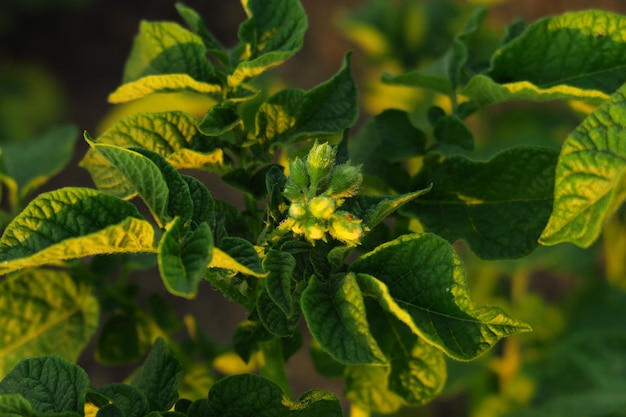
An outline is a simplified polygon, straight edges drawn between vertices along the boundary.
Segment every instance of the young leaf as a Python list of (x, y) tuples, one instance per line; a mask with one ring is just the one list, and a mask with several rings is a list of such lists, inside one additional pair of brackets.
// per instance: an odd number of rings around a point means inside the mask
[(626, 199), (626, 190), (624, 181), (626, 149), (621, 137), (626, 125), (626, 86), (623, 86), (606, 102), (584, 120), (567, 138), (562, 147), (557, 166), (556, 173), (554, 197), (554, 207), (548, 223), (540, 238), (540, 244), (553, 245), (562, 242), (571, 242), (581, 247), (588, 247), (597, 239), (603, 227)]
[(516, 258), (526, 255), (536, 248), (538, 238), (541, 234), (550, 215), (553, 199), (554, 168), (558, 154), (550, 148), (519, 147), (504, 151), (485, 162), (475, 162), (460, 156), (455, 156), (427, 165), (415, 179), (415, 187), (419, 188), (433, 184), (432, 190), (419, 199), (415, 200), (402, 208), (402, 213), (418, 218), (427, 230), (436, 233), (451, 242), (461, 239), (466, 240), (477, 255), (484, 259)]
[(55, 353), (70, 361), (76, 361), (97, 328), (99, 316), (99, 309), (97, 301), (91, 294), (90, 288), (83, 283), (73, 280), (66, 272), (58, 271), (30, 269), (16, 275), (0, 284), (0, 327), (2, 334), (0, 341), (0, 377), (4, 376), (22, 359)]
[(336, 360), (345, 364), (380, 364), (385, 363), (386, 359), (369, 330), (361, 292), (357, 284), (354, 274), (338, 275), (330, 277), (330, 282), (324, 282), (314, 276), (301, 296), (302, 309), (311, 333), (324, 349)]
[(239, 61), (232, 74), (228, 76), (227, 82), (230, 87), (235, 87), (248, 79), (256, 76), (270, 68), (278, 65), (285, 61), (301, 49), (308, 24), (304, 9), (298, 0), (248, 0), (243, 2), (248, 19), (239, 27), (238, 37), (241, 41)]
[(269, 272), (266, 281), (266, 288), (269, 296), (278, 307), (288, 316), (292, 315), (294, 310), (294, 303), (292, 295), (292, 281), (296, 264), (295, 258), (289, 253), (276, 250), (269, 250), (263, 261), (263, 269)]
[(143, 393), (148, 400), (151, 411), (165, 411), (170, 409), (175, 403), (178, 398), (177, 388), (182, 376), (182, 368), (179, 362), (169, 351), (164, 341), (160, 338), (156, 340), (153, 347), (140, 370), (133, 375), (130, 385)]
[(566, 13), (560, 16), (544, 18), (532, 24), (519, 36), (499, 50), (493, 57), (491, 69), (487, 75), (499, 83), (509, 83), (519, 81), (528, 81), (541, 88), (547, 88), (559, 85), (565, 85), (586, 90), (596, 90), (610, 95), (620, 87), (626, 77), (626, 43), (622, 36), (622, 28), (626, 21), (626, 17), (611, 12), (594, 10)]
[(20, 200), (39, 187), (64, 168), (71, 158), (78, 135), (76, 127), (72, 125), (64, 125), (48, 130), (41, 136), (26, 142), (13, 142), (2, 144), (1, 149), (2, 156), (0, 178), (8, 187), (10, 194), (10, 199), (15, 203)]
[(151, 224), (141, 219), (135, 206), (117, 198), (92, 189), (68, 187), (42, 194), (37, 197), (8, 225), (0, 239), (0, 273), (6, 273), (24, 268), (100, 254), (132, 252), (154, 252), (154, 230)]
[(340, 71), (329, 80), (306, 92), (298, 89), (285, 89), (270, 97), (259, 109), (256, 116), (256, 129), (255, 136), (261, 140), (269, 142), (274, 146), (296, 142), (305, 138), (333, 135), (339, 134), (355, 123), (358, 113), (358, 101), (356, 85), (350, 74), (350, 56), (348, 53)]
[(97, 389), (97, 393), (101, 394), (110, 399), (112, 403), (122, 410), (124, 417), (143, 417), (149, 413), (150, 409), (148, 400), (144, 394), (138, 389), (130, 385), (119, 383), (114, 383)]
[(167, 288), (172, 294), (188, 298), (194, 298), (197, 293), (198, 285), (207, 266), (211, 260), (213, 237), (210, 229), (207, 223), (201, 223), (196, 229), (185, 234), (181, 218), (177, 217), (167, 225), (159, 243), (158, 254), (158, 263), (161, 276)]
[[(127, 101), (131, 99), (139, 98), (138, 88), (147, 93), (164, 90), (169, 91), (188, 88), (195, 89), (199, 83), (201, 91), (206, 93), (208, 88), (219, 92), (220, 86), (212, 83), (215, 71), (205, 56), (206, 49), (201, 38), (176, 24), (171, 22), (157, 22), (153, 23), (142, 21), (124, 70), (123, 83), (124, 95), (119, 90), (113, 93), (110, 99), (115, 102)], [(147, 89), (143, 77), (150, 77)], [(127, 94), (129, 89), (135, 94)]]
[(219, 248), (215, 247), (213, 250), (213, 256), (209, 265), (212, 268), (221, 268), (253, 276), (259, 278), (263, 278), (268, 275), (263, 271), (258, 254), (252, 245), (244, 239), (236, 237), (225, 237), (221, 239)]
[(362, 256), (350, 266), (350, 270), (358, 275), (359, 283), (364, 293), (373, 295), (385, 310), (392, 314), (410, 328), (413, 333), (455, 359), (467, 361), (476, 358), (495, 344), (500, 339), (509, 335), (530, 330), (527, 324), (510, 318), (497, 307), (475, 307), (470, 300), (463, 266), (450, 245), (444, 240), (436, 235), (426, 233), (405, 235), (381, 245), (374, 250)]
[(27, 359), (22, 361), (0, 381), (0, 396), (11, 394), (19, 394), (30, 403), (34, 410), (40, 413), (50, 413), (73, 412), (83, 415), (84, 411), (85, 398), (89, 384), (88, 378), (85, 372), (78, 366), (70, 363), (55, 354)]
[(314, 417), (319, 416), (338, 417), (342, 415), (341, 408), (337, 399), (333, 394), (319, 390), (306, 391), (295, 403), (287, 398), (278, 385), (264, 378), (250, 374), (241, 374), (223, 378), (215, 383), (209, 392), (209, 399), (204, 416), (209, 417), (236, 417), (243, 416), (274, 417)]

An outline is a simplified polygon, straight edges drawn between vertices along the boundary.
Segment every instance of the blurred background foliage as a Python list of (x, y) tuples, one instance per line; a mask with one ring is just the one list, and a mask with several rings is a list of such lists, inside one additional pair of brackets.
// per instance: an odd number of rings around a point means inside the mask
[[(603, 241), (584, 251), (569, 245), (538, 249), (524, 260), (487, 262), (478, 260), (462, 242), (454, 245), (466, 264), (473, 297), (477, 304), (496, 304), (533, 326), (534, 332), (509, 338), (472, 364), (450, 361), (448, 382), (442, 398), (427, 406), (400, 412), (407, 416), (626, 416), (626, 329), (622, 318), (626, 285), (626, 209), (607, 226)], [(173, 1), (151, 0), (5, 0), (0, 3), (0, 148), (19, 141), (34, 147), (37, 139), (62, 123), (72, 122), (81, 131), (100, 132), (125, 113), (147, 110), (181, 109), (201, 116), (213, 104), (202, 96), (166, 95), (116, 107), (107, 104), (107, 95), (119, 85), (125, 60), (140, 20), (178, 20)], [(488, 57), (498, 48), (506, 34), (504, 28), (519, 18), (527, 24), (543, 16), (596, 7), (626, 14), (625, 1), (559, 0), (302, 0), (310, 21), (304, 49), (286, 65), (261, 80), (269, 90), (284, 84), (307, 89), (329, 78), (336, 70), (346, 50), (354, 50), (354, 73), (361, 90), (362, 120), (353, 131), (355, 137), (362, 122), (390, 107), (409, 111), (412, 123), (428, 132), (426, 113), (433, 104), (448, 110), (448, 100), (434, 93), (380, 83), (382, 73), (398, 74), (435, 65), (476, 7), (490, 5), (490, 12), (481, 29), (470, 37), (471, 68), (482, 69), (489, 65)], [(575, 103), (515, 103), (496, 106), (467, 119), (478, 145), (472, 156), (482, 160), (509, 146), (525, 144), (557, 147), (591, 109)], [(176, 305), (197, 317), (200, 326), (223, 342), (230, 341), (235, 325), (245, 317), (216, 293), (205, 289), (196, 300)], [(224, 45), (235, 45), (237, 26), (246, 18), (238, 1), (190, 0), (184, 3), (197, 10)], [(293, 358), (289, 371), (296, 393), (312, 387), (324, 387), (341, 395), (341, 382), (317, 377), (306, 354)], [(78, 140), (72, 163), (46, 186), (89, 185), (88, 177), (77, 165), (87, 146)], [(97, 366), (86, 353), (84, 360), (94, 384), (104, 383), (120, 375)], [(168, 296), (158, 280), (150, 280), (151, 291), (164, 297)], [(522, 26), (518, 22), (509, 35)]]

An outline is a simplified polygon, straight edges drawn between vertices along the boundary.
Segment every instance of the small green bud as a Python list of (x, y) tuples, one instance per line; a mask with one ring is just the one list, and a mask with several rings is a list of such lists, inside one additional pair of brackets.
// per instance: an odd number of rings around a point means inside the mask
[(307, 168), (311, 183), (312, 184), (319, 184), (331, 171), (334, 163), (336, 151), (333, 147), (326, 143), (319, 145), (315, 141), (315, 143), (309, 152), (307, 158)]
[(305, 206), (302, 202), (296, 201), (297, 202), (292, 202), (292, 203), (289, 207), (289, 216), (290, 216), (295, 219), (301, 219), (307, 216), (307, 210)]
[(333, 171), (328, 192), (335, 198), (344, 198), (354, 196), (358, 191), (363, 180), (363, 178), (360, 167), (354, 166), (347, 163), (337, 166), (334, 171)]
[(343, 211), (338, 211), (331, 216), (329, 226), (329, 232), (334, 238), (343, 242), (350, 246), (355, 246), (359, 244), (363, 234), (362, 220), (356, 218), (350, 213)]
[(334, 199), (327, 196), (321, 195), (313, 198), (309, 203), (309, 208), (313, 216), (318, 219), (329, 219), (334, 212), (336, 207), (336, 203)]

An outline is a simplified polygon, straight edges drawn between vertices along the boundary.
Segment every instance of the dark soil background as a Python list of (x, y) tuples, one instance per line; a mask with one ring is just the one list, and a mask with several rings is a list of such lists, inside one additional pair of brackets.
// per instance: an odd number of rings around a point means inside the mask
[[(61, 6), (57, 1), (39, 2), (39, 6), (28, 7), (14, 5), (18, 0), (0, 0), (0, 64), (14, 62), (31, 63), (42, 66), (55, 77), (65, 92), (69, 103), (65, 119), (76, 124), (80, 130), (94, 131), (100, 120), (110, 110), (106, 97), (120, 84), (124, 64), (140, 20), (180, 20), (175, 9), (173, 0), (95, 0), (79, 2), (75, 0), (73, 6)], [(333, 18), (342, 10), (356, 7), (364, 2), (359, 0), (302, 0), (309, 17), (309, 28), (303, 50), (280, 69), (280, 74), (291, 87), (309, 88), (325, 80), (337, 70), (346, 51), (353, 49), (355, 63), (363, 62), (355, 45), (349, 43), (334, 26)], [(539, 17), (571, 10), (599, 8), (626, 13), (626, 2), (617, 0), (546, 0), (516, 0), (494, 6), (489, 18), (502, 26), (518, 16), (530, 22)], [(198, 299), (184, 304), (185, 309), (198, 317), (204, 329), (223, 342), (229, 341), (235, 325), (245, 318), (245, 313), (234, 307), (207, 284), (202, 286)], [(240, 2), (233, 0), (185, 0), (186, 4), (199, 12), (215, 35), (227, 46), (235, 45), (237, 27), (245, 18)], [(339, 381), (322, 380), (316, 376), (305, 349), (290, 362), (289, 372), (294, 384), (294, 393), (298, 395), (306, 389), (317, 387), (327, 388), (340, 395), (343, 387)], [(91, 184), (87, 174), (75, 165), (87, 148), (80, 140), (74, 163), (47, 187), (56, 188), (61, 186)], [(123, 378), (127, 369), (110, 369), (94, 364), (87, 354), (81, 359), (95, 386)], [(166, 293), (156, 275), (151, 281), (157, 292)]]

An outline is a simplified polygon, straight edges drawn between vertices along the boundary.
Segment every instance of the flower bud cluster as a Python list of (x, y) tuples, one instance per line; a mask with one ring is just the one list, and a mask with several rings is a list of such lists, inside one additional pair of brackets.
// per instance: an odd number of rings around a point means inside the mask
[(345, 199), (354, 196), (358, 191), (362, 182), (362, 175), (359, 167), (352, 165), (348, 162), (340, 165), (335, 165), (336, 149), (327, 143), (320, 144), (316, 142), (304, 159), (297, 158), (289, 163), (289, 174), (283, 195), (291, 201), (288, 211), (288, 216), (282, 223), (280, 228), (289, 230), (297, 235), (302, 235), (311, 242), (318, 240), (326, 241), (327, 234), (336, 239), (350, 246), (355, 246), (359, 244), (364, 233), (362, 221), (350, 213), (337, 209), (344, 203)]

